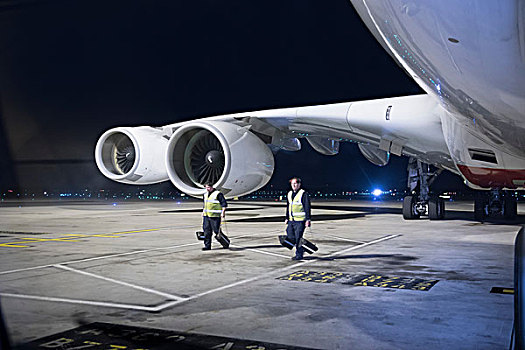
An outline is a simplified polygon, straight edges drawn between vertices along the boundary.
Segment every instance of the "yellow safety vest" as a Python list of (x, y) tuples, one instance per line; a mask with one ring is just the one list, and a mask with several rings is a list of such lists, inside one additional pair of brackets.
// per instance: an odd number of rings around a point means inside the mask
[(305, 221), (306, 218), (304, 208), (301, 201), (303, 195), (305, 191), (301, 188), (297, 193), (293, 199), (293, 191), (289, 191), (288, 195), (289, 213), (289, 221)]
[(210, 217), (220, 217), (222, 212), (222, 208), (220, 203), (217, 199), (218, 196), (220, 192), (216, 190), (210, 194), (207, 191), (204, 195), (204, 215)]

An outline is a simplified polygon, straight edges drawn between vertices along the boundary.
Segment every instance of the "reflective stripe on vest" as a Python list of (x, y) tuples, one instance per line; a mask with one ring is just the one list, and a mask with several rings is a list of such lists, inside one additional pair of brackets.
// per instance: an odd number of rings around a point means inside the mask
[(207, 191), (204, 196), (204, 215), (210, 217), (220, 217), (222, 212), (222, 208), (220, 203), (217, 199), (218, 196), (220, 192), (219, 191), (215, 191), (210, 194)]
[(293, 190), (288, 193), (289, 213), (289, 221), (305, 221), (305, 213), (304, 208), (301, 201), (303, 195), (305, 191), (301, 188), (297, 193), (294, 198), (292, 198), (293, 194)]

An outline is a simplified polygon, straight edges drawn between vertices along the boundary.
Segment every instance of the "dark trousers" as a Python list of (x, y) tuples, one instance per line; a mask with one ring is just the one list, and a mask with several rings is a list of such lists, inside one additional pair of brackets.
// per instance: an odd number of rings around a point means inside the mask
[(210, 217), (204, 216), (203, 219), (203, 231), (205, 236), (204, 239), (204, 246), (207, 248), (211, 248), (211, 243), (212, 231), (217, 234), (217, 232), (218, 234), (220, 229), (221, 219), (220, 217)]
[(305, 221), (288, 221), (287, 229), (286, 230), (287, 234), (287, 238), (291, 241), (295, 242), (296, 251), (295, 256), (301, 259), (303, 258), (304, 250), (300, 244), (305, 228)]

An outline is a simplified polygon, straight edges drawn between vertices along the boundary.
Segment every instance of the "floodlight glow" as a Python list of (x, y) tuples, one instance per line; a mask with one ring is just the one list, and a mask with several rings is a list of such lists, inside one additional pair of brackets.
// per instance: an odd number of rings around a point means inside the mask
[(377, 189), (373, 190), (372, 194), (377, 197), (378, 196), (379, 196), (384, 192), (380, 189)]

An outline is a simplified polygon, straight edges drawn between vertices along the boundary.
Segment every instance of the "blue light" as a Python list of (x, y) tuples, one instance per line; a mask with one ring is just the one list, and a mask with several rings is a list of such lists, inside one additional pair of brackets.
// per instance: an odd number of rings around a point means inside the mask
[(114, 203), (111, 205), (116, 206), (117, 206), (117, 203)]
[(372, 192), (372, 194), (376, 197), (377, 197), (383, 194), (383, 191), (380, 189), (374, 189)]

